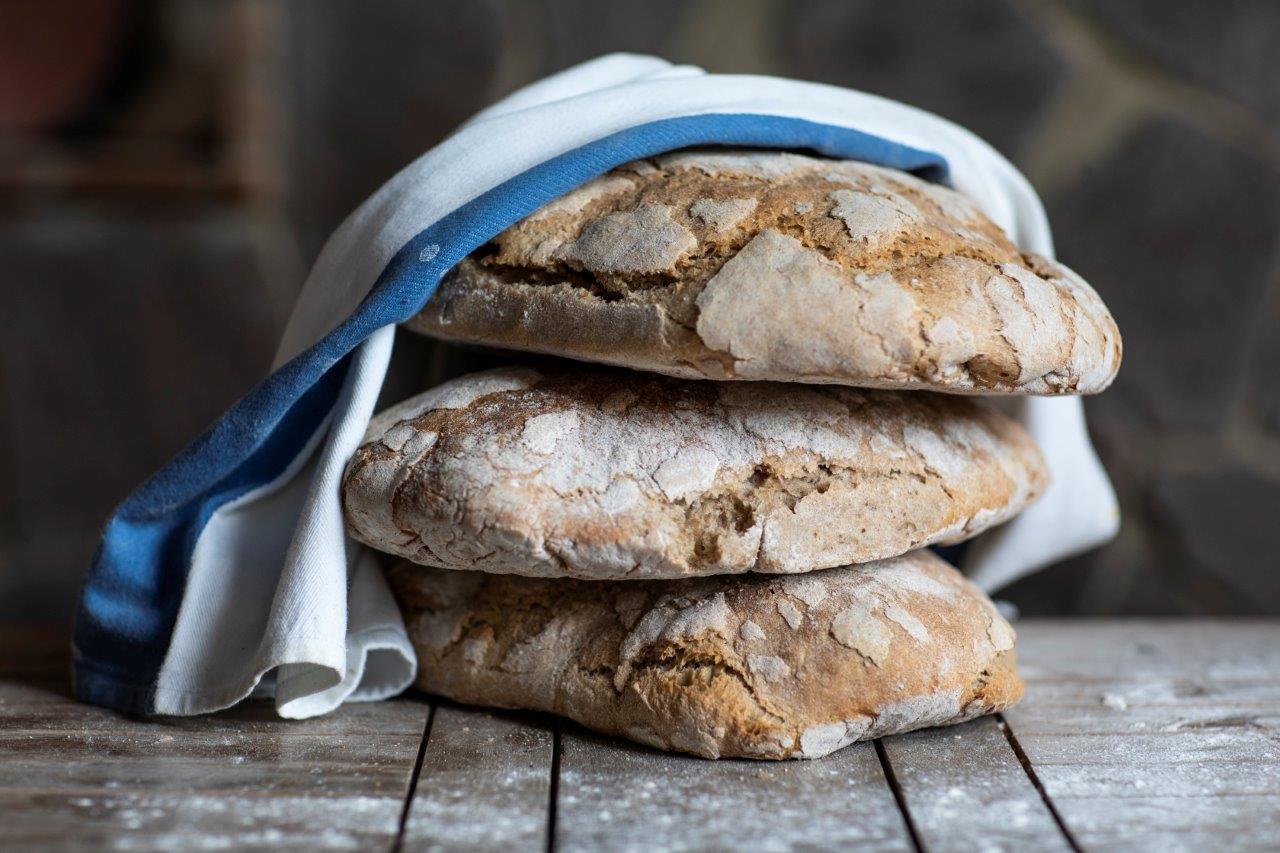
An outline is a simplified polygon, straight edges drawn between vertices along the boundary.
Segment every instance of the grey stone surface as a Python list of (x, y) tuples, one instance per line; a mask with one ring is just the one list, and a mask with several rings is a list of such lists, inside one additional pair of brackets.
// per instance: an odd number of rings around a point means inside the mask
[[(1094, 444), (1112, 480), (1121, 508), (1122, 527), (1117, 538), (1101, 547), (1045, 568), (997, 593), (1016, 604), (1024, 615), (1142, 615), (1240, 612), (1239, 602), (1217, 582), (1202, 583), (1208, 576), (1187, 571), (1179, 545), (1171, 539), (1166, 526), (1152, 513), (1152, 471), (1159, 472), (1167, 463), (1153, 446), (1160, 436), (1157, 431), (1115, 424), (1113, 429), (1091, 429)], [(1097, 403), (1096, 398), (1085, 405), (1088, 414)]]
[[(1170, 576), (1167, 565), (1154, 554), (1146, 553), (1136, 560), (1125, 564), (1122, 576), (1117, 577), (1114, 568), (1108, 566), (1104, 549), (1060, 562), (1031, 575), (996, 593), (994, 597), (1014, 603), (1022, 616), (1103, 615), (1159, 615), (1237, 612), (1228, 600), (1225, 607), (1201, 606), (1189, 593), (1182, 579)], [(1110, 575), (1104, 591), (1098, 592), (1100, 574)]]
[(847, 86), (905, 101), (964, 124), (1016, 160), (1026, 137), (1068, 69), (1041, 32), (1004, 0), (973, 0), (963, 3), (936, 3), (919, 0), (876, 2), (869, 0), (805, 0), (788, 5), (788, 58), (796, 76)]
[(602, 3), (595, 0), (535, 0), (530, 6), (539, 7), (547, 40), (544, 61), (544, 72), (554, 71), (605, 53), (620, 51), (663, 55), (668, 53), (673, 35), (681, 20), (694, 4), (684, 0), (648, 0), (642, 3)]
[(290, 110), (289, 171), (290, 213), (299, 233), (301, 254), (309, 265), (333, 229), (356, 206), (396, 172), (439, 142), (445, 135), (483, 105), (498, 52), (499, 21), (494, 3), (438, 0), (381, 0), (375, 4), (353, 0), (331, 0), (321, 5), (295, 0), (288, 5), (287, 32), (286, 100)]
[(1020, 616), (1060, 615), (1074, 612), (1096, 562), (1091, 555), (1063, 561), (1020, 580), (999, 591), (994, 598), (1014, 603)]
[[(0, 363), (4, 369), (0, 406), (9, 414), (5, 449), (14, 510), (3, 570), (9, 582), (23, 585), (45, 603), (71, 599), (108, 513), (126, 494), (196, 436), (268, 370), (277, 332), (257, 267), (249, 225), (239, 214), (207, 209), (151, 208), (149, 215), (115, 209), (59, 206), (57, 210), (0, 225), (0, 268), (5, 269), (5, 300), (0, 315)], [(0, 595), (0, 607), (19, 606), (13, 597)]]
[(1215, 0), (1211, 2), (1156, 0), (1072, 0), (1074, 6), (1094, 18), (1099, 24), (1137, 52), (1187, 78), (1229, 95), (1272, 121), (1280, 125), (1280, 11), (1280, 4), (1272, 0)]
[(1245, 470), (1237, 469), (1204, 474), (1161, 477), (1156, 484), (1155, 501), (1168, 533), (1179, 546), (1179, 557), (1185, 572), (1194, 577), (1207, 576), (1230, 589), (1232, 601), (1218, 602), (1217, 613), (1226, 602), (1230, 612), (1280, 614), (1280, 539), (1280, 483)]
[[(946, 4), (912, 0), (706, 0), (600, 3), (589, 0), (328, 0), (291, 0), (281, 6), (283, 29), (260, 32), (257, 47), (286, 60), (264, 80), (247, 80), (262, 108), (284, 117), (266, 149), (284, 151), (273, 179), (286, 188), (286, 199), (229, 197), (180, 175), (155, 185), (183, 200), (176, 205), (108, 182), (93, 201), (67, 199), (64, 188), (36, 180), (0, 198), (0, 250), (5, 298), (0, 314), (0, 616), (66, 615), (103, 520), (114, 504), (209, 423), (267, 368), (287, 294), (263, 292), (262, 244), (307, 268), (333, 227), (383, 181), (488, 101), (536, 77), (612, 50), (653, 52), (723, 70), (762, 70), (858, 88), (905, 100), (967, 124), (1018, 162), (1036, 162), (1064, 180), (1047, 202), (1062, 257), (1095, 283), (1117, 315), (1127, 348), (1118, 384), (1086, 405), (1097, 446), (1120, 491), (1126, 528), (1118, 542), (1035, 575), (1002, 593), (1030, 613), (1277, 613), (1277, 482), (1258, 472), (1276, 472), (1280, 418), (1280, 164), (1266, 165), (1220, 141), (1213, 126), (1196, 131), (1157, 115), (1127, 136), (1108, 137), (1109, 115), (1080, 135), (1103, 146), (1077, 174), (1070, 150), (1036, 132), (1075, 71), (1054, 48), (1055, 15), (1022, 15), (1031, 3), (996, 0)], [(1280, 126), (1280, 5), (1276, 0), (1061, 0), (1131, 56), (1148, 58), (1143, 74), (1167, 73), (1220, 91), (1266, 121)], [(386, 402), (496, 358), (492, 353), (444, 348), (404, 335), (383, 397)], [(197, 25), (190, 38), (230, 94), (243, 71), (231, 65), (240, 54)], [(193, 107), (166, 64), (154, 81), (181, 118)], [(250, 205), (273, 206), (274, 231), (251, 234)], [(236, 143), (237, 126), (218, 126), (197, 144)], [(92, 146), (64, 152), (91, 163)], [(290, 284), (268, 263), (280, 292)], [(216, 122), (222, 107), (198, 108)], [(297, 247), (273, 243), (292, 232)]]
[(1270, 276), (1272, 295), (1270, 302), (1258, 316), (1250, 335), (1253, 352), (1249, 363), (1251, 383), (1249, 404), (1259, 418), (1264, 429), (1275, 435), (1280, 435), (1280, 252), (1278, 252)]
[(1221, 425), (1240, 394), (1248, 337), (1245, 333), (1264, 304), (1280, 226), (1280, 171), (1181, 125), (1152, 120), (1060, 195), (1046, 200), (1061, 259), (1092, 281), (1113, 311), (1125, 341), (1124, 362), (1114, 387), (1089, 404), (1100, 426), (1139, 419), (1168, 429), (1214, 430)]
[(17, 539), (17, 502), (18, 498), (13, 468), (15, 447), (12, 437), (19, 421), (12, 405), (4, 404), (12, 402), (13, 396), (7, 390), (9, 372), (4, 361), (0, 357), (0, 571), (3, 571), (3, 555), (6, 549)]

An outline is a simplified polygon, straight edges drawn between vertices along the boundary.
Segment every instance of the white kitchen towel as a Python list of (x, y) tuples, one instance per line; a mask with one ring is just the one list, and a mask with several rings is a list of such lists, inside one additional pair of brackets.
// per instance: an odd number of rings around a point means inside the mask
[[(111, 516), (84, 588), (74, 638), (74, 687), (82, 700), (142, 713), (198, 714), (226, 707), (253, 693), (271, 693), (282, 716), (320, 715), (345, 701), (389, 697), (411, 683), (416, 665), (400, 616), (371, 555), (344, 536), (339, 498), (342, 467), (363, 437), (391, 356), (395, 324), (417, 313), (449, 267), (504, 228), (566, 191), (622, 162), (683, 147), (721, 145), (803, 149), (908, 170), (966, 193), (1023, 248), (1052, 257), (1051, 236), (1041, 205), (1025, 179), (992, 148), (962, 127), (900, 103), (838, 87), (761, 76), (715, 75), (648, 56), (612, 55), (578, 66), (522, 89), (480, 113), (395, 176), (345, 220), (326, 244), (305, 284), (281, 343), (274, 371), (185, 451), (130, 496)], [(1087, 436), (1079, 399), (1025, 398), (1011, 403), (1045, 453), (1054, 481), (1041, 500), (1014, 521), (982, 536), (967, 553), (963, 568), (988, 590), (1113, 536), (1119, 522), (1114, 494)]]

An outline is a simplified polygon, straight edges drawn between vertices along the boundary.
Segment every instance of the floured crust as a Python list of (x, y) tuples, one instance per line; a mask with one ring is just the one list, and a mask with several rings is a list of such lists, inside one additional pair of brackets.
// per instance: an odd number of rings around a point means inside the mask
[(474, 374), (449, 382), (378, 415), (344, 475), (343, 500), (349, 534), (368, 545), (422, 564), (499, 573), (603, 579), (665, 578), (749, 572), (794, 573), (891, 557), (931, 543), (961, 541), (1014, 515), (1043, 491), (1048, 477), (1039, 451), (1019, 424), (970, 400), (940, 395), (770, 383), (702, 383), (617, 370), (574, 368), (555, 370), (510, 369)]
[(924, 551), (877, 563), (782, 578), (753, 576), (641, 582), (595, 582), (538, 579), (456, 572), (402, 563), (388, 573), (419, 660), (418, 687), (464, 703), (554, 712), (598, 731), (705, 757), (816, 758), (857, 741), (928, 726), (955, 723), (1010, 707), (1024, 690), (1015, 670), (1014, 631), (979, 590), (936, 556)]
[(1019, 249), (963, 195), (898, 171), (851, 161), (825, 160), (785, 152), (683, 152), (619, 167), (546, 206), (507, 230), (452, 271), (409, 328), (446, 339), (555, 354), (692, 378), (768, 380), (989, 394), (1088, 394), (1104, 390), (1120, 367), (1121, 341), (1113, 319), (1094, 290), (1065, 266)]

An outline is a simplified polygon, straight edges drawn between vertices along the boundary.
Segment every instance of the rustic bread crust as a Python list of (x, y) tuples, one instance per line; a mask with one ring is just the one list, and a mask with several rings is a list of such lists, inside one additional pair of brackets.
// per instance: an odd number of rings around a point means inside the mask
[(1038, 449), (1016, 421), (963, 398), (794, 384), (689, 382), (645, 373), (577, 368), (538, 371), (517, 368), (478, 373), (449, 382), (378, 415), (345, 474), (343, 496), (348, 532), (360, 542), (420, 564), (490, 572), (603, 579), (665, 578), (749, 572), (791, 573), (887, 558), (932, 543), (961, 541), (1016, 514), (1044, 490), (1048, 476)]
[(508, 229), (452, 271), (408, 328), (450, 340), (547, 353), (692, 378), (766, 380), (984, 394), (1092, 394), (1109, 386), (1121, 362), (1121, 340), (1114, 321), (1095, 291), (1069, 268), (1016, 248), (1003, 232), (961, 194), (888, 168), (777, 152), (683, 152), (620, 167), (560, 198)]
[(955, 723), (1004, 709), (1019, 700), (1024, 687), (1015, 672), (1014, 631), (980, 591), (932, 553), (923, 551), (877, 563), (788, 577), (745, 576), (645, 582), (593, 582), (537, 579), (431, 569), (404, 562), (388, 572), (419, 660), (417, 687), (469, 704), (540, 710), (560, 714), (598, 731), (705, 757), (816, 758), (854, 742), (927, 726)]

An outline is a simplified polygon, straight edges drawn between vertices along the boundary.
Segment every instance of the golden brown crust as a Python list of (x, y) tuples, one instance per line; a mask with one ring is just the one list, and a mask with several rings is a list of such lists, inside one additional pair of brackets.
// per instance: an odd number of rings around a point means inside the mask
[(400, 564), (388, 573), (419, 657), (419, 688), (470, 704), (542, 710), (567, 716), (590, 728), (655, 746), (710, 757), (815, 758), (853, 742), (921, 727), (958, 722), (1006, 708), (1020, 698), (1023, 686), (1014, 669), (1014, 631), (978, 589), (933, 554), (924, 550), (883, 562), (786, 577), (744, 576), (665, 581), (593, 582), (484, 575)]
[(1020, 250), (962, 195), (904, 173), (857, 162), (828, 160), (776, 152), (686, 152), (623, 166), (572, 192), (511, 227), (449, 274), (410, 328), (444, 338), (549, 353), (693, 378), (769, 380), (990, 394), (1093, 394), (1110, 384), (1120, 363), (1120, 336), (1107, 309), (1090, 286), (1062, 265)]
[(377, 416), (346, 472), (343, 495), (348, 531), (360, 542), (419, 563), (492, 572), (595, 579), (684, 577), (748, 572), (795, 573), (894, 556), (931, 543), (960, 541), (1012, 516), (1042, 492), (1048, 476), (1038, 451), (1020, 424), (972, 401), (950, 396), (795, 384), (687, 382), (642, 372), (579, 369), (490, 371), (459, 378)]

